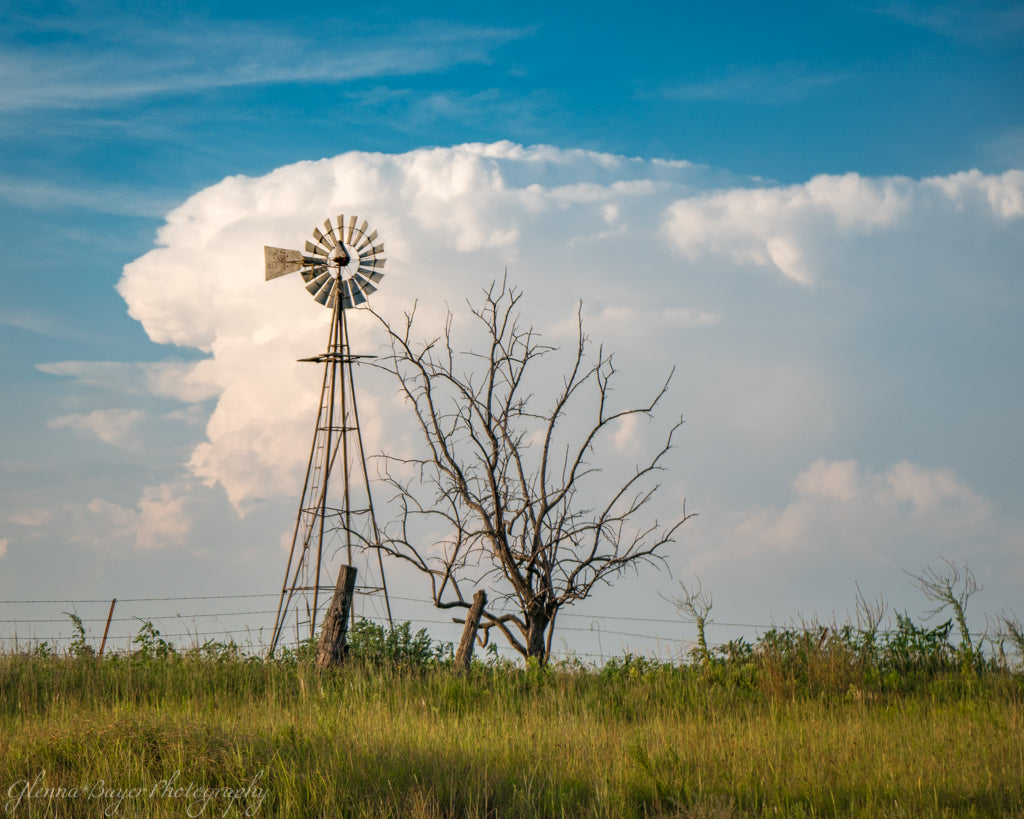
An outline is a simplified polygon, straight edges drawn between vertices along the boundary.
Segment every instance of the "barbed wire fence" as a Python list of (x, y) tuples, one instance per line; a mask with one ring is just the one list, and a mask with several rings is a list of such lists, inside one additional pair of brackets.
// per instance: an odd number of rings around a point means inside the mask
[[(81, 624), (87, 644), (94, 650), (109, 653), (129, 653), (137, 649), (140, 631), (149, 627), (179, 651), (213, 644), (234, 645), (245, 654), (265, 655), (276, 617), (279, 593), (75, 599), (0, 599), (0, 653), (25, 653), (44, 648), (55, 653), (67, 652), (79, 635), (74, 618)], [(555, 633), (561, 644), (552, 648), (555, 659), (577, 658), (590, 662), (603, 662), (629, 654), (667, 660), (683, 660), (698, 644), (686, 635), (695, 628), (688, 619), (562, 612)], [(427, 599), (392, 595), (392, 601), (418, 606), (420, 612), (429, 610), (432, 616), (411, 616), (406, 618), (414, 631), (424, 627), (437, 644), (457, 639), (461, 627), (441, 614)], [(707, 632), (716, 636), (715, 644), (723, 644), (737, 637), (751, 638), (772, 628), (787, 628), (777, 623), (744, 623), (711, 619), (706, 624)], [(384, 626), (388, 620), (382, 613), (360, 608), (358, 594), (356, 617)], [(501, 657), (518, 660), (519, 654), (499, 639), (491, 639)], [(572, 644), (583, 643), (598, 650), (577, 650)], [(292, 646), (300, 642), (298, 635), (293, 635)]]
[[(200, 648), (207, 643), (233, 644), (250, 653), (265, 653), (277, 611), (278, 593), (250, 594), (72, 599), (20, 599), (0, 600), (0, 653), (30, 652), (43, 645), (54, 652), (67, 651), (78, 635), (74, 618), (81, 624), (88, 644), (98, 652), (102, 644), (106, 653), (134, 651), (140, 630), (149, 625), (176, 648)], [(552, 651), (557, 656), (603, 661), (627, 653), (658, 656), (662, 659), (683, 657), (697, 642), (685, 638), (688, 623), (682, 619), (560, 612), (555, 638), (562, 637), (562, 651)], [(426, 628), (436, 642), (445, 642), (435, 632), (459, 628), (450, 617), (442, 620), (441, 612), (434, 610), (434, 616), (409, 618), (412, 629)], [(752, 630), (772, 628), (771, 624), (712, 622), (708, 629)], [(573, 638), (587, 636), (586, 642), (597, 642), (598, 651), (579, 651), (572, 649)], [(357, 617), (382, 625), (388, 621), (379, 613), (357, 610)], [(431, 607), (431, 600), (392, 596), (395, 601)], [(517, 659), (518, 653), (494, 639), (499, 655)], [(642, 641), (643, 651), (629, 649), (628, 641)]]

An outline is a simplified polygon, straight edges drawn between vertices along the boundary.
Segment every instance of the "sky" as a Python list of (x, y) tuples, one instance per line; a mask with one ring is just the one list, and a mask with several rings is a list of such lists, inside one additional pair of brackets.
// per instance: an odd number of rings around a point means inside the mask
[[(578, 304), (591, 339), (616, 353), (618, 401), (651, 394), (675, 368), (671, 388), (654, 420), (616, 429), (600, 450), (608, 482), (651, 453), (675, 419), (685, 419), (652, 513), (694, 512), (660, 567), (629, 574), (577, 608), (556, 636), (555, 651), (597, 658), (628, 650), (671, 656), (695, 636), (667, 599), (698, 578), (714, 598), (712, 642), (811, 619), (847, 621), (859, 593), (922, 620), (929, 607), (910, 577), (947, 560), (968, 565), (984, 587), (967, 608), (975, 631), (1003, 611), (1024, 615), (1023, 435), (1024, 299), (1024, 5), (998, 2), (616, 4), (375, 3), (352, 12), (337, 4), (11, 2), (0, 10), (0, 636), (31, 640), (70, 635), (66, 611), (77, 612), (95, 639), (113, 597), (121, 600), (113, 633), (123, 646), (142, 620), (154, 619), (165, 633), (264, 637), (284, 571), (321, 376), (297, 359), (322, 349), (329, 315), (290, 277), (265, 283), (261, 246), (300, 247), (326, 216), (358, 212), (385, 236), (389, 267), (373, 307), (394, 320), (417, 302), (426, 335), (450, 305), (465, 332), (465, 303), (502, 274), (523, 290), (523, 315), (555, 346), (570, 344)], [(406, 412), (388, 382), (357, 374), (368, 451), (413, 451)], [(448, 640), (458, 635), (448, 616), (425, 608), (422, 581), (392, 566), (396, 616)], [(374, 354), (385, 339), (357, 310), (352, 344)]]

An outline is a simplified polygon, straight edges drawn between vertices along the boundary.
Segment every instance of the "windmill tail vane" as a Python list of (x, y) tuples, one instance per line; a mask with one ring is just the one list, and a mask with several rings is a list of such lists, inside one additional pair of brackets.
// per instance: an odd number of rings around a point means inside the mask
[[(361, 555), (368, 583), (355, 588), (364, 600), (382, 596), (387, 620), (392, 622), (377, 525), (359, 422), (352, 364), (365, 356), (352, 355), (348, 337), (347, 310), (366, 302), (382, 279), (386, 259), (380, 235), (357, 217), (340, 215), (314, 228), (302, 251), (265, 246), (265, 277), (267, 282), (298, 271), (313, 300), (333, 311), (326, 352), (303, 360), (325, 366), (315, 429), (270, 647), (271, 655), (293, 626), (296, 643), (315, 638), (317, 625), (332, 590), (339, 591), (330, 578), (336, 574), (339, 589), (353, 566), (354, 555)], [(331, 492), (331, 473), (339, 473), (341, 492)], [(335, 555), (342, 551), (348, 563), (335, 567)]]

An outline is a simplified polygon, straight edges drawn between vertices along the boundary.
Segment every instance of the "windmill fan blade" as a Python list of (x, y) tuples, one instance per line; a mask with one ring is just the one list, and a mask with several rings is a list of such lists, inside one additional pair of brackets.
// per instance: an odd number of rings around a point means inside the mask
[(265, 280), (270, 280), (299, 270), (304, 264), (302, 253), (298, 251), (265, 246)]
[(305, 287), (318, 303), (333, 308), (347, 309), (366, 302), (382, 278), (385, 263), (384, 244), (376, 230), (372, 230), (368, 221), (353, 214), (340, 214), (326, 219), (321, 226), (313, 227), (312, 239), (305, 242), (304, 251), (266, 247), (267, 279), (298, 271), (302, 277)]
[(370, 246), (377, 237), (378, 233), (375, 229), (371, 234), (365, 235), (358, 244), (356, 250), (362, 251), (366, 247)]
[(352, 296), (348, 286), (348, 282), (342, 282), (340, 286), (341, 304), (342, 309), (350, 309), (353, 305)]
[(306, 252), (314, 256), (321, 257), (324, 261), (330, 254), (330, 249), (314, 243), (307, 240), (305, 243), (305, 248)]
[(353, 278), (358, 284), (362, 291), (368, 296), (377, 291), (378, 288), (368, 279), (356, 272), (353, 277)]
[(320, 291), (314, 295), (314, 299), (321, 304), (325, 306), (332, 293), (337, 287), (337, 280), (332, 277), (328, 277), (328, 281)]
[(305, 282), (308, 282), (323, 273), (327, 272), (326, 264), (313, 264), (315, 265), (310, 265), (300, 270), (300, 274)]
[(330, 240), (333, 242), (333, 246), (339, 249), (343, 248), (343, 242), (341, 236), (341, 232), (334, 229), (333, 228), (329, 235)]
[(332, 278), (329, 272), (326, 270), (310, 280), (306, 286), (307, 291), (315, 296), (328, 280)]
[(333, 248), (335, 245), (333, 238), (329, 231), (326, 235), (319, 230), (319, 228), (314, 228), (313, 234), (318, 243), (324, 245), (328, 248)]
[(344, 238), (345, 232), (343, 222), (345, 217), (340, 213), (336, 218), (337, 226), (332, 226), (331, 235), (335, 243), (338, 248), (344, 248), (345, 243)]
[(383, 278), (384, 274), (379, 271), (364, 267), (359, 267), (358, 272), (369, 278), (372, 282), (378, 283)]

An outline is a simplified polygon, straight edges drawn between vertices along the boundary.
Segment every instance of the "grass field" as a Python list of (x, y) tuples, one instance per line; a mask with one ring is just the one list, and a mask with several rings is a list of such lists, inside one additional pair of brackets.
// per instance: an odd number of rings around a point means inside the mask
[(0, 781), (6, 814), (17, 816), (497, 816), (692, 816), (1024, 816), (1024, 678), (1005, 669), (942, 668), (893, 674), (861, 667), (822, 639), (816, 662), (788, 663), (763, 651), (747, 652), (745, 661), (678, 666), (627, 657), (599, 669), (573, 664), (545, 668), (476, 664), (468, 676), (458, 675), (439, 656), (424, 662), (376, 662), (355, 656), (344, 668), (321, 673), (294, 657), (268, 663), (227, 650), (177, 653), (151, 638), (137, 654), (109, 657), (0, 655)]

